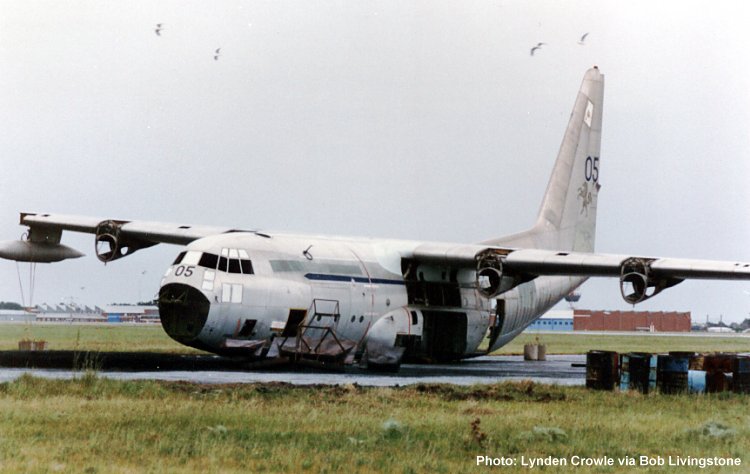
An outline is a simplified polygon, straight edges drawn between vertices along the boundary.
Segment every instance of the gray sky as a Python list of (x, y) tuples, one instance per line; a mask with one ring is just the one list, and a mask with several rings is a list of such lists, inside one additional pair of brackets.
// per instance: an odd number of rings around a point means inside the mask
[[(19, 238), (18, 212), (31, 211), (307, 232), (444, 241), (474, 242), (522, 230), (533, 223), (583, 72), (596, 63), (606, 76), (597, 251), (692, 258), (750, 260), (750, 190), (750, 31), (746, 24), (750, 7), (740, 2), (378, 1), (150, 2), (28, 2), (0, 1), (0, 241)], [(161, 245), (104, 266), (93, 255), (93, 237), (66, 233), (63, 242), (89, 254), (86, 258), (38, 267), (33, 303), (70, 301), (94, 305), (151, 298), (178, 247)], [(649, 310), (691, 310), (695, 319), (739, 321), (750, 313), (750, 282), (685, 282), (638, 307)], [(586, 282), (579, 307), (596, 309), (627, 309), (615, 279)], [(0, 260), (0, 300), (21, 301), (16, 263)], [(28, 303), (28, 264), (19, 265)], [(528, 50), (539, 41), (549, 43), (531, 57)], [(154, 34), (156, 23), (163, 23), (162, 37)], [(585, 47), (576, 43), (588, 31)]]

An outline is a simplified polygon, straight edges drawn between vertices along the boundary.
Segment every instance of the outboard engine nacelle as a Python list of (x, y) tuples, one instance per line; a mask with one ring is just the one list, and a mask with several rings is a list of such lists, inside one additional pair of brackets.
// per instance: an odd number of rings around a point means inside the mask
[(633, 305), (651, 298), (665, 289), (680, 283), (683, 279), (665, 278), (660, 278), (653, 276), (650, 266), (654, 259), (632, 257), (625, 260), (621, 265), (620, 284), (621, 295), (626, 302)]
[(131, 254), (140, 249), (150, 247), (157, 243), (131, 238), (121, 235), (121, 227), (128, 222), (126, 221), (106, 220), (98, 223), (95, 234), (95, 250), (97, 258), (104, 263), (110, 262)]

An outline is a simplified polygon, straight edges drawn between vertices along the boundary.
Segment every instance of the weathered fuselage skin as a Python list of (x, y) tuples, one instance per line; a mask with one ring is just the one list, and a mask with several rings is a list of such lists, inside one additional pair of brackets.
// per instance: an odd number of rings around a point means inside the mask
[[(177, 285), (190, 287), (204, 296), (210, 306), (204, 323), (187, 331), (176, 331), (163, 321), (166, 332), (181, 343), (218, 353), (227, 353), (226, 340), (269, 340), (279, 335), (288, 323), (292, 312), (305, 312), (304, 323), (331, 327), (339, 338), (355, 342), (361, 350), (368, 338), (378, 338), (383, 344), (393, 345), (397, 336), (419, 336), (422, 348), (412, 348), (408, 356), (426, 360), (465, 358), (497, 349), (515, 337), (535, 319), (583, 282), (582, 278), (558, 277), (539, 277), (493, 299), (483, 297), (476, 288), (475, 270), (423, 265), (419, 267), (420, 280), (437, 284), (449, 282), (459, 295), (446, 304), (446, 299), (410, 301), (403, 273), (403, 262), (421, 242), (404, 241), (246, 233), (239, 232), (203, 238), (188, 245), (182, 260), (169, 267), (162, 281), (162, 289)], [(203, 253), (240, 257), (247, 256), (252, 263), (252, 273), (231, 272), (192, 263)], [(445, 326), (445, 320), (456, 320), (454, 326)], [(425, 324), (429, 333), (440, 330), (441, 334), (425, 334)], [(247, 331), (247, 320), (252, 320), (252, 329)], [(490, 338), (479, 351), (480, 345), (486, 337)], [(316, 313), (325, 313), (316, 320)]]

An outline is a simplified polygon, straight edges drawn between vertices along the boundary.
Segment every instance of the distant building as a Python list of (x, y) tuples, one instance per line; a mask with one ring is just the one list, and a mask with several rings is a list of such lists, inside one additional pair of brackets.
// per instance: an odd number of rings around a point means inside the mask
[(659, 312), (637, 311), (596, 311), (575, 309), (573, 317), (573, 330), (578, 331), (633, 331), (656, 332), (691, 332), (691, 312)]
[(29, 322), (34, 321), (36, 316), (35, 313), (30, 312), (24, 309), (12, 309), (8, 310), (0, 310), (0, 321), (5, 322)]
[(154, 306), (115, 305), (105, 307), (102, 312), (103, 317), (109, 322), (159, 322), (158, 308)]
[(546, 313), (526, 328), (527, 331), (573, 331), (574, 327), (574, 310), (553, 310)]
[(107, 306), (103, 309), (97, 306), (93, 308), (84, 305), (64, 304), (53, 306), (42, 304), (35, 307), (31, 312), (17, 311), (10, 311), (6, 314), (0, 313), (0, 321), (17, 320), (23, 315), (25, 321), (79, 323), (118, 323), (123, 322), (146, 323), (159, 323), (158, 307), (154, 306), (122, 305), (115, 305)]

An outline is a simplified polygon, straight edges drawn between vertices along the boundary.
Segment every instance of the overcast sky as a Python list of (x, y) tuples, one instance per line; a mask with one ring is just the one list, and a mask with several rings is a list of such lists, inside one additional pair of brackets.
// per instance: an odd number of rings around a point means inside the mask
[[(18, 212), (31, 211), (292, 231), (471, 243), (525, 229), (533, 223), (583, 74), (595, 63), (606, 76), (596, 250), (601, 252), (750, 261), (750, 27), (750, 7), (741, 2), (379, 1), (273, 1), (251, 2), (0, 1), (0, 240), (19, 239)], [(150, 298), (158, 291), (159, 279), (180, 248), (163, 244), (104, 266), (94, 257), (92, 236), (66, 233), (63, 242), (89, 254), (86, 258), (38, 267), (33, 302), (104, 304)], [(692, 310), (694, 319), (740, 321), (750, 313), (750, 282), (685, 282), (638, 306), (645, 310)], [(581, 309), (626, 309), (616, 279), (589, 281), (582, 287)], [(0, 300), (22, 302), (15, 262), (0, 260)], [(29, 298), (29, 265), (19, 264), (26, 304)], [(528, 52), (538, 41), (548, 43), (532, 57)], [(585, 46), (576, 42), (587, 31)], [(162, 22), (161, 37), (153, 31)]]

